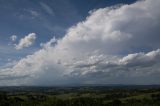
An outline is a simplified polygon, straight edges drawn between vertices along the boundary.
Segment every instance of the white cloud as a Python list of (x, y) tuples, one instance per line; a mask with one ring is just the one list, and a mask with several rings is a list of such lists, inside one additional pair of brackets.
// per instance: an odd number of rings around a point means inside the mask
[(39, 15), (40, 14), (36, 11), (32, 10), (28, 10), (29, 13), (30, 11), (30, 14), (34, 17), (38, 17)]
[(18, 44), (15, 45), (15, 48), (18, 50), (25, 48), (23, 47), (28, 47), (32, 45), (34, 42), (36, 38), (36, 34), (35, 33), (31, 33), (29, 34), (20, 40)]
[(17, 40), (17, 36), (16, 35), (12, 35), (10, 38), (12, 42), (13, 40), (13, 42)]
[(53, 47), (57, 42), (57, 40), (54, 36), (49, 42), (45, 43), (41, 43), (40, 45), (42, 48), (46, 48), (47, 49), (49, 47)]
[[(43, 44), (43, 48), (33, 54), (26, 57), (20, 60), (17, 64), (10, 68), (1, 69), (0, 74), (1, 84), (5, 84), (5, 82), (15, 84), (38, 84), (42, 85), (46, 84), (51, 85), (71, 83), (104, 83), (139, 84), (160, 84), (160, 52), (159, 48), (160, 43), (160, 39), (159, 35), (160, 31), (160, 13), (159, 9), (160, 1), (158, 0), (153, 1), (151, 0), (143, 0), (130, 5), (123, 5), (119, 7), (98, 9), (91, 13), (89, 17), (84, 21), (79, 23), (75, 26), (71, 27), (63, 38), (58, 40), (54, 38), (47, 43)], [(20, 45), (24, 45), (23, 43)]]

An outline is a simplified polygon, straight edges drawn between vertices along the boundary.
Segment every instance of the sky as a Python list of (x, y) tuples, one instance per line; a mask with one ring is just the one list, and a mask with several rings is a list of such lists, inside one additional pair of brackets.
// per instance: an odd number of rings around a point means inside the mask
[(160, 84), (160, 27), (160, 13), (159, 8), (160, 4), (160, 0), (83, 0), (10, 0), (0, 0), (0, 86), (11, 86), (31, 85), (54, 86), (54, 85), (95, 84)]

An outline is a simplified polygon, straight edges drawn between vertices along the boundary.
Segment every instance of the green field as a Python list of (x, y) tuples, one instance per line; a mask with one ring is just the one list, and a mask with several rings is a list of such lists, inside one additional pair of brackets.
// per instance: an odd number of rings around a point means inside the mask
[(138, 88), (132, 89), (124, 87), (125, 88), (119, 88), (93, 87), (69, 87), (51, 88), (53, 87), (47, 88), (42, 88), (38, 87), (34, 88), (30, 87), (32, 88), (18, 88), (14, 89), (10, 88), (6, 88), (0, 89), (0, 106), (160, 106), (160, 89), (158, 88), (148, 88), (146, 89), (142, 88)]

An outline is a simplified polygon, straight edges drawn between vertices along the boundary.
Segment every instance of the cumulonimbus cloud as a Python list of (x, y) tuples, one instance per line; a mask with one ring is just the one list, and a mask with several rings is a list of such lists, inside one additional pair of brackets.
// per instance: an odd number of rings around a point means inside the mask
[(160, 83), (160, 52), (159, 48), (160, 42), (160, 35), (159, 37), (160, 29), (160, 13), (159, 9), (160, 1), (158, 0), (153, 1), (151, 0), (143, 0), (130, 5), (125, 5), (110, 7), (103, 8), (96, 10), (92, 11), (85, 21), (79, 23), (75, 26), (71, 27), (63, 38), (58, 40), (52, 39), (41, 49), (36, 52), (32, 55), (27, 56), (19, 61), (17, 64), (10, 68), (1, 69), (0, 74), (1, 84), (6, 84), (6, 82), (10, 84), (27, 84), (42, 85), (46, 84), (51, 85), (61, 84), (78, 83), (84, 84), (85, 83), (114, 83), (129, 84), (133, 83), (137, 84), (156, 84)]
[(15, 48), (18, 50), (23, 49), (23, 48), (31, 46), (34, 42), (36, 38), (36, 34), (35, 33), (32, 33), (28, 34), (28, 35), (21, 39), (20, 40), (18, 44), (15, 44)]

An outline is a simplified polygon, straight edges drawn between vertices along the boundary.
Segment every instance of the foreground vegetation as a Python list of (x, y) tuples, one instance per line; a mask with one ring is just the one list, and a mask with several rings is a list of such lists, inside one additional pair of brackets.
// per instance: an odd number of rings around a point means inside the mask
[(153, 88), (144, 89), (134, 88), (136, 89), (124, 88), (116, 88), (96, 87), (74, 87), (46, 88), (42, 88), (38, 87), (36, 88), (19, 88), (15, 90), (10, 89), (6, 88), (0, 89), (0, 106), (160, 106), (160, 89), (158, 88), (153, 89)]

